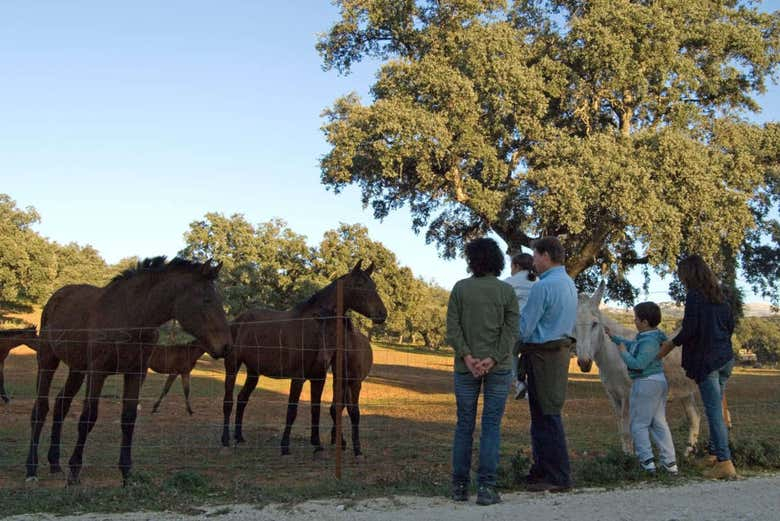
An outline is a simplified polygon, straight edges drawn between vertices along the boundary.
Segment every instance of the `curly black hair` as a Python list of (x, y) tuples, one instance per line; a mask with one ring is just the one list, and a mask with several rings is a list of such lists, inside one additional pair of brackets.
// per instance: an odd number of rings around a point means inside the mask
[(483, 237), (472, 241), (467, 244), (465, 248), (465, 252), (469, 271), (476, 277), (481, 277), (487, 275), (499, 276), (505, 267), (505, 260), (504, 255), (495, 240)]

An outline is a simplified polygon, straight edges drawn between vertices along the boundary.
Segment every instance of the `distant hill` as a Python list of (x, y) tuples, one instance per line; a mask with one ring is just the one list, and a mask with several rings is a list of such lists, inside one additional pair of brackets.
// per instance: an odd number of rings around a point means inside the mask
[[(773, 311), (772, 306), (767, 303), (749, 303), (744, 305), (744, 315), (747, 317), (775, 317), (780, 318), (780, 313)], [(681, 319), (683, 315), (684, 309), (683, 305), (678, 305), (673, 302), (662, 302), (658, 304), (661, 308), (663, 316), (670, 318)], [(618, 314), (623, 313), (630, 313), (630, 309), (619, 307), (614, 307), (607, 305), (602, 305), (601, 308), (610, 312)]]

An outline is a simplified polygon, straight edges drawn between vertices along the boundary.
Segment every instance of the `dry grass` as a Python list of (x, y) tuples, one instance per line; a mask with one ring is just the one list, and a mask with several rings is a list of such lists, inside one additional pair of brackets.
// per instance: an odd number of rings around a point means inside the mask
[[(244, 498), (303, 499), (307, 496), (338, 493), (392, 491), (442, 492), (449, 482), (449, 457), (456, 408), (451, 390), (451, 357), (375, 347), (375, 364), (361, 398), (361, 431), (366, 459), (358, 464), (345, 451), (345, 487), (333, 482), (334, 451), (330, 448), (316, 460), (309, 445), (309, 403), (303, 400), (293, 432), (292, 456), (280, 457), (279, 446), (285, 415), (289, 381), (262, 378), (246, 410), (244, 434), (248, 443), (238, 448), (221, 448), (223, 364), (205, 357), (198, 363), (192, 381), (194, 417), (185, 413), (180, 386), (177, 382), (156, 416), (151, 414), (151, 405), (162, 388), (164, 377), (150, 372), (143, 389), (143, 401), (135, 433), (134, 470), (146, 482), (159, 484), (185, 471), (204, 476), (216, 498)], [(0, 489), (22, 491), (34, 385), (35, 359), (33, 351), (22, 348), (13, 351), (6, 363), (6, 386), (13, 398), (11, 403), (0, 407)], [(573, 365), (564, 417), (571, 452), (575, 460), (619, 447), (616, 422), (596, 374), (583, 375)], [(729, 385), (729, 400), (734, 422), (734, 438), (777, 439), (780, 425), (780, 372), (768, 370), (737, 370)], [(87, 444), (82, 490), (113, 488), (119, 484), (118, 458), (121, 379), (115, 376), (107, 379), (98, 422)], [(527, 401), (508, 401), (502, 432), (502, 467), (509, 467), (511, 456), (529, 448)], [(63, 464), (72, 451), (82, 397), (75, 400), (64, 429)], [(668, 416), (677, 442), (684, 444), (686, 428), (681, 407), (671, 403)], [(46, 465), (40, 468), (41, 490), (62, 489), (63, 476), (49, 474)], [(322, 442), (329, 443), (330, 418), (323, 407)], [(45, 464), (50, 420), (42, 435), (41, 460)], [(53, 386), (52, 399), (64, 380), (65, 368), (60, 367)], [(330, 379), (322, 402), (328, 407), (331, 399)], [(345, 431), (349, 439), (349, 423), (345, 416)], [(308, 399), (308, 385), (301, 396)]]

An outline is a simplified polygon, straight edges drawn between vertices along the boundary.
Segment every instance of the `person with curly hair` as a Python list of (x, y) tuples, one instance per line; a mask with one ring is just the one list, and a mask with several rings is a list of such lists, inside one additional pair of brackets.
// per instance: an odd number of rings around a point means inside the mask
[(452, 496), (455, 501), (468, 501), (473, 437), (476, 421), (478, 399), (481, 391), (483, 396), (479, 458), (477, 505), (489, 505), (502, 501), (496, 488), (500, 441), (500, 428), (512, 374), (512, 351), (516, 341), (519, 317), (518, 304), (513, 287), (498, 279), (505, 265), (504, 255), (493, 239), (481, 238), (468, 243), (465, 249), (466, 259), (471, 276), (456, 283), (451, 291), (447, 312), (447, 341), (455, 350), (454, 371), (454, 386), (457, 414), (452, 453)]

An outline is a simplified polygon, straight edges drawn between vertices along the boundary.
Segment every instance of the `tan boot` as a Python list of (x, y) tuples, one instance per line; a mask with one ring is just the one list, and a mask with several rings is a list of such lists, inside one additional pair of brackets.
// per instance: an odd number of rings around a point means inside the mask
[(734, 479), (738, 476), (731, 460), (717, 462), (711, 467), (703, 472), (703, 476), (708, 479)]
[(714, 455), (708, 455), (703, 457), (695, 459), (692, 463), (695, 468), (702, 469), (708, 469), (717, 463), (717, 457)]

